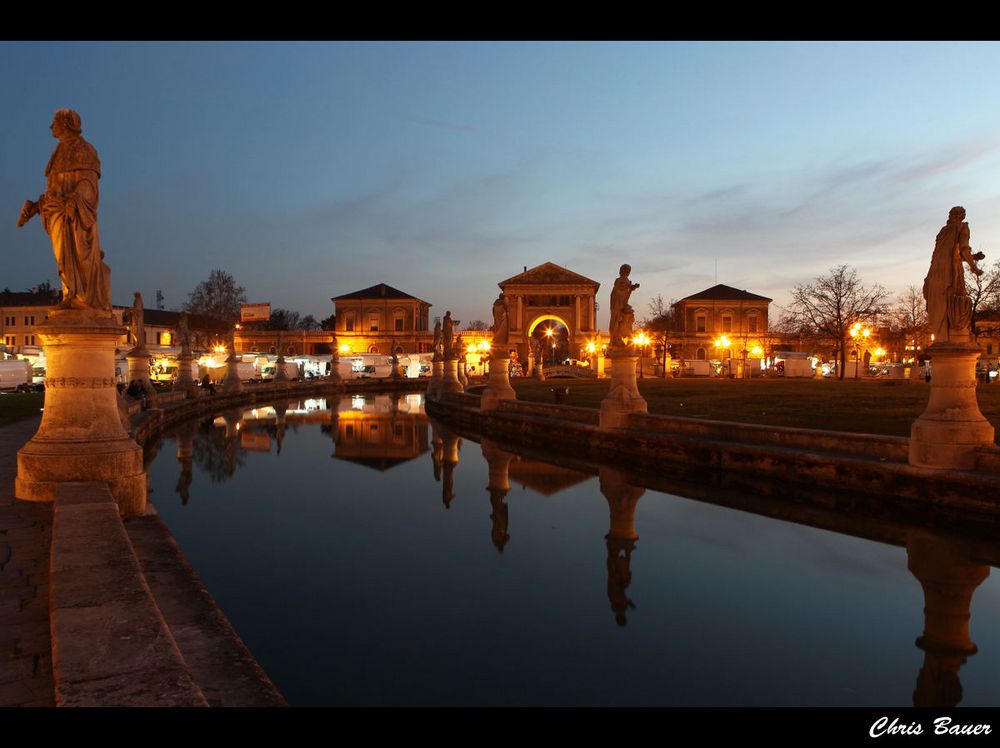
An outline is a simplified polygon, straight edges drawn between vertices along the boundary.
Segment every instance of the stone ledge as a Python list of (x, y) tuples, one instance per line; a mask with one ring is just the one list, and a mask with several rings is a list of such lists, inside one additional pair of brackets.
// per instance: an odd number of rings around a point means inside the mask
[(207, 706), (204, 696), (193, 681), (145, 581), (106, 483), (78, 483), (59, 488), (54, 507), (51, 551), (49, 611), (55, 698), (57, 706)]

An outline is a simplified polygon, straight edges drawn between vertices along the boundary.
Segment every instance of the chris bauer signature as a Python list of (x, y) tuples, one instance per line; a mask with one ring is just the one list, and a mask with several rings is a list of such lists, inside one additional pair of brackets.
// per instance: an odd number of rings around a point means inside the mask
[[(886, 735), (924, 735), (924, 727), (920, 722), (902, 723), (896, 717), (890, 722), (889, 717), (882, 717), (873, 723), (869, 731), (870, 737), (880, 737)], [(990, 724), (958, 724), (948, 717), (941, 717), (933, 720), (933, 728), (931, 732), (936, 735), (982, 735), (991, 734), (992, 730)]]

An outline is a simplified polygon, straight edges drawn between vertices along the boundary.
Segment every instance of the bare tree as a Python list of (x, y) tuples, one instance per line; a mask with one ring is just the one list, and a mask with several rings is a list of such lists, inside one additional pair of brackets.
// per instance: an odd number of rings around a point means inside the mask
[(664, 378), (666, 374), (666, 359), (668, 352), (668, 340), (669, 334), (674, 328), (674, 309), (673, 305), (675, 301), (665, 302), (661, 294), (657, 294), (648, 304), (648, 316), (641, 321), (641, 326), (646, 330), (659, 354), (658, 359)]
[(904, 354), (908, 346), (912, 346), (915, 357), (917, 348), (925, 348), (930, 343), (926, 303), (922, 291), (914, 285), (909, 285), (898, 298), (891, 312), (891, 318), (893, 325), (898, 331), (901, 338), (901, 346), (897, 353)]
[(887, 309), (888, 292), (878, 284), (869, 287), (862, 284), (855, 269), (844, 264), (830, 270), (826, 275), (816, 278), (812, 283), (796, 286), (792, 293), (792, 303), (788, 309), (788, 320), (805, 332), (811, 332), (834, 340), (837, 345), (839, 365), (839, 378), (843, 379), (846, 366), (846, 356), (848, 331), (855, 322), (872, 320)]
[(246, 303), (247, 298), (245, 289), (236, 285), (234, 277), (219, 269), (212, 271), (208, 279), (200, 283), (189, 295), (189, 299), (183, 308), (189, 313), (206, 315), (230, 323), (239, 320), (241, 304)]
[(975, 275), (967, 266), (965, 271), (966, 285), (972, 304), (971, 327), (974, 336), (979, 336), (977, 322), (984, 314), (1000, 311), (1000, 261), (995, 261), (990, 267), (985, 269), (981, 275)]
[(468, 331), (486, 331), (490, 329), (490, 326), (485, 322), (481, 320), (477, 319), (470, 322), (466, 325), (464, 329)]

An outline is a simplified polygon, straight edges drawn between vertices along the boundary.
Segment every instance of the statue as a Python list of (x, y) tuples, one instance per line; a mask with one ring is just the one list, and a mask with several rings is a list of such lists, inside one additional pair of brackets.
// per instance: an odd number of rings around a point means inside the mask
[(144, 317), (144, 306), (140, 292), (136, 291), (134, 294), (134, 303), (131, 310), (127, 310), (123, 317), (125, 317), (129, 328), (129, 335), (133, 342), (135, 350), (145, 350)]
[(492, 311), (494, 320), (494, 325), (493, 344), (505, 346), (509, 344), (509, 332), (510, 328), (509, 317), (509, 306), (506, 300), (503, 291), (493, 303)]
[(62, 285), (63, 298), (59, 308), (97, 311), (111, 317), (110, 268), (104, 263), (98, 235), (97, 212), (99, 196), (98, 185), (101, 169), (97, 151), (82, 137), (81, 119), (74, 110), (60, 108), (55, 114), (50, 130), (59, 141), (45, 169), (46, 192), (35, 202), (26, 199), (16, 225), (23, 226), (35, 215), (40, 215), (51, 241)]
[(628, 302), (632, 292), (639, 287), (638, 283), (632, 284), (628, 278), (631, 268), (629, 264), (624, 264), (620, 267), (619, 276), (615, 281), (612, 289), (610, 301), (610, 322), (609, 326), (610, 342), (610, 347), (620, 349), (626, 347), (623, 339), (631, 337), (634, 320), (634, 311)]
[(983, 271), (977, 267), (976, 261), (986, 257), (982, 252), (971, 253), (969, 242), (970, 233), (968, 223), (964, 221), (966, 212), (964, 208), (957, 206), (951, 209), (946, 225), (938, 232), (929, 270), (923, 285), (923, 294), (926, 300), (929, 326), (937, 343), (955, 339), (966, 341), (970, 332), (972, 306), (966, 286), (962, 262), (966, 262), (974, 274), (981, 275)]
[(190, 333), (187, 313), (185, 312), (180, 315), (176, 331), (178, 340), (183, 353), (190, 353)]
[(433, 350), (435, 359), (439, 359), (443, 356), (442, 339), (442, 328), (440, 319), (435, 321), (433, 341)]
[(449, 359), (454, 357), (454, 327), (460, 321), (452, 319), (450, 310), (447, 310), (444, 318), (442, 328), (443, 354), (445, 359)]

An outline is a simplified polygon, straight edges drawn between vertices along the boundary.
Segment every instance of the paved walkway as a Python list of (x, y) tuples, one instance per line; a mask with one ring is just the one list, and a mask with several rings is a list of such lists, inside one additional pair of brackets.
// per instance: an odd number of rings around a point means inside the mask
[(40, 419), (32, 418), (0, 427), (0, 706), (54, 706), (49, 625), (49, 553), (52, 519), (52, 504), (16, 501), (13, 494), (16, 471), (16, 451), (37, 432)]

